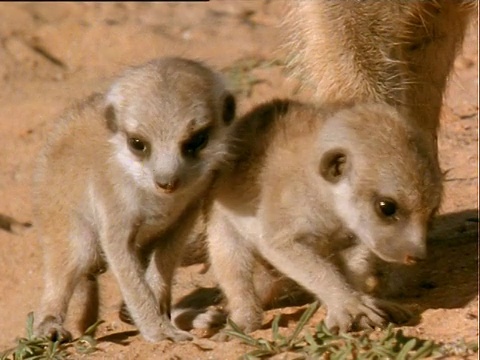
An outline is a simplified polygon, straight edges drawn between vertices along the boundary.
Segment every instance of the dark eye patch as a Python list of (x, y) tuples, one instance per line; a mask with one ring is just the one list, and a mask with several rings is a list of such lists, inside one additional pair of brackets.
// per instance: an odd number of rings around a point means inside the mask
[(189, 157), (193, 157), (197, 156), (200, 151), (206, 147), (209, 141), (210, 134), (211, 130), (211, 127), (207, 127), (195, 133), (189, 138), (185, 141), (183, 143), (181, 147), (182, 153), (185, 156)]

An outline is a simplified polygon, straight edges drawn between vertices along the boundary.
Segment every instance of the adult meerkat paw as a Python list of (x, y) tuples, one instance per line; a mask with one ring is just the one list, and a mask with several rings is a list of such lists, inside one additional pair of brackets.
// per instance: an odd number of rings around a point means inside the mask
[(35, 331), (35, 335), (39, 337), (45, 337), (53, 341), (58, 341), (62, 343), (65, 342), (69, 342), (73, 339), (72, 335), (69, 331), (65, 329), (62, 322), (52, 316), (47, 316), (40, 322)]

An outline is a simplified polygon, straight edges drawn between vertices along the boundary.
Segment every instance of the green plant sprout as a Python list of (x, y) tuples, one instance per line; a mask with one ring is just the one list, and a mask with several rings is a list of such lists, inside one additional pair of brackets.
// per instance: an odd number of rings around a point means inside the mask
[(92, 325), (78, 338), (68, 343), (63, 343), (58, 340), (54, 341), (46, 337), (36, 337), (33, 331), (34, 315), (31, 311), (27, 316), (26, 329), (26, 337), (17, 339), (17, 343), (15, 347), (7, 350), (0, 354), (0, 360), (21, 360), (25, 359), (34, 360), (63, 360), (69, 358), (71, 354), (72, 348), (79, 354), (89, 354), (97, 350), (96, 346), (97, 342), (94, 337), (94, 334), (99, 325), (104, 322), (102, 319)]
[(301, 317), (296, 327), (291, 335), (285, 336), (279, 333), (279, 322), (282, 315), (277, 315), (272, 322), (272, 340), (261, 338), (255, 338), (246, 334), (232, 321), (228, 320), (229, 329), (225, 331), (229, 336), (238, 338), (243, 342), (253, 347), (253, 350), (245, 354), (242, 358), (250, 360), (267, 358), (278, 354), (297, 353), (296, 359), (324, 359), (333, 360), (356, 359), (384, 359), (407, 360), (422, 359), (427, 357), (434, 358), (445, 358), (452, 355), (463, 357), (478, 352), (478, 344), (468, 344), (463, 341), (453, 344), (443, 344), (404, 335), (402, 330), (395, 330), (392, 323), (376, 337), (374, 331), (367, 331), (347, 334), (345, 333), (335, 334), (328, 330), (323, 321), (318, 324), (313, 334), (306, 330), (301, 334), (305, 326), (318, 308), (318, 301), (308, 307)]

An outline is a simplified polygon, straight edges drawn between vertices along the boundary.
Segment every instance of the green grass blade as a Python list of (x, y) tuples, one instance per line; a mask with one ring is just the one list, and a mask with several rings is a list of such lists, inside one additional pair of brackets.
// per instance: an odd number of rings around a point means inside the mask
[(26, 326), (27, 338), (28, 339), (30, 340), (34, 338), (34, 333), (33, 329), (34, 323), (34, 314), (33, 312), (29, 312), (27, 316)]
[(409, 352), (413, 350), (417, 344), (417, 339), (413, 338), (412, 338), (403, 346), (401, 350), (396, 357), (397, 360), (404, 360), (408, 359)]
[(245, 334), (231, 319), (227, 319), (227, 322), (228, 326), (232, 329), (226, 329), (225, 332), (228, 335), (239, 338), (240, 339), (247, 344), (252, 346), (256, 346), (257, 344), (257, 340), (249, 335)]
[(310, 305), (302, 315), (294, 331), (290, 337), (288, 339), (288, 346), (291, 347), (295, 339), (296, 339), (307, 323), (312, 317), (317, 310), (319, 306), (318, 300)]
[(411, 354), (413, 355), (408, 359), (413, 360), (420, 359), (426, 357), (431, 356), (437, 347), (433, 341), (429, 340), (428, 340), (423, 343), (421, 347), (416, 350), (415, 354)]
[(279, 313), (274, 319), (272, 323), (272, 337), (275, 341), (278, 338), (279, 334), (279, 323), (281, 316)]
[(86, 335), (93, 336), (96, 330), (98, 329), (99, 325), (103, 324), (106, 321), (102, 320), (99, 320), (97, 321), (86, 329), (83, 335)]

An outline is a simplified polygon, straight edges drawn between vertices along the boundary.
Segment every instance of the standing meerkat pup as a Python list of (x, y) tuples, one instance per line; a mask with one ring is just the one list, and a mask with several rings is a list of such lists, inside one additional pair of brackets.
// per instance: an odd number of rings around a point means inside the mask
[(63, 116), (38, 161), (35, 177), (35, 215), (44, 249), (45, 287), (35, 333), (68, 340), (71, 336), (64, 326), (68, 305), (75, 288), (83, 292), (85, 309), (80, 325), (83, 330), (97, 319), (98, 311), (97, 274), (105, 270), (106, 264), (112, 269), (132, 318), (146, 340), (153, 342), (167, 338), (177, 341), (191, 338), (190, 334), (174, 328), (169, 319), (172, 279), (188, 229), (196, 213), (197, 201), (209, 188), (216, 173), (227, 161), (229, 145), (229, 126), (235, 115), (235, 102), (219, 74), (194, 61), (178, 58), (162, 58), (128, 70), (116, 80), (105, 94), (95, 94)]
[(255, 292), (253, 269), (259, 256), (314, 295), (327, 307), (326, 326), (344, 331), (354, 327), (384, 326), (388, 321), (403, 322), (409, 318), (409, 312), (397, 304), (377, 299), (358, 290), (357, 274), (362, 282), (370, 270), (371, 261), (367, 259), (351, 264), (347, 254), (354, 247), (364, 247), (386, 262), (409, 264), (426, 257), (426, 225), (440, 203), (441, 176), (433, 156), (417, 132), (406, 123), (394, 108), (383, 104), (366, 104), (335, 110), (322, 109), (289, 101), (276, 101), (260, 106), (237, 121), (239, 136), (247, 145), (232, 170), (219, 179), (212, 194), (213, 201), (207, 229), (211, 264), (221, 287), (226, 296), (231, 319), (246, 332), (258, 329), (262, 322), (262, 302), (266, 295)]

